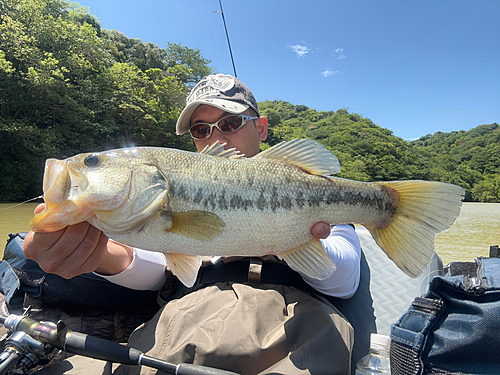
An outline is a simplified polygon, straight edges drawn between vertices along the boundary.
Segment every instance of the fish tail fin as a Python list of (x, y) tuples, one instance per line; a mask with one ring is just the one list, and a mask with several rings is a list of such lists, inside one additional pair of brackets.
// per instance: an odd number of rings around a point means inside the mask
[(415, 278), (422, 274), (430, 262), (434, 252), (434, 242), (435, 234), (447, 229), (452, 225), (459, 214), (465, 192), (463, 188), (452, 184), (430, 181), (392, 181), (375, 183), (381, 185), (392, 195), (396, 193), (398, 204), (388, 224), (381, 228), (374, 226), (365, 225), (376, 241), (388, 256), (400, 269), (408, 275)]

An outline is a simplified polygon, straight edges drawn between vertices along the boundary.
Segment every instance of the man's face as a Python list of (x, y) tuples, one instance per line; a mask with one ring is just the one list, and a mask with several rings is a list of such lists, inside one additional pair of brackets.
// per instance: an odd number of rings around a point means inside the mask
[[(257, 154), (260, 150), (260, 142), (266, 140), (268, 131), (267, 120), (264, 116), (258, 119), (250, 121), (241, 128), (235, 132), (230, 134), (223, 134), (215, 127), (213, 127), (211, 137), (205, 140), (194, 140), (196, 146), (199, 152), (207, 145), (211, 145), (215, 142), (226, 143), (225, 149), (234, 148), (242, 153), (247, 157), (251, 157)], [(195, 111), (191, 117), (191, 125), (201, 122), (213, 123), (225, 116), (231, 114), (219, 109), (208, 105), (200, 105)], [(256, 115), (250, 109), (241, 114), (252, 116)]]

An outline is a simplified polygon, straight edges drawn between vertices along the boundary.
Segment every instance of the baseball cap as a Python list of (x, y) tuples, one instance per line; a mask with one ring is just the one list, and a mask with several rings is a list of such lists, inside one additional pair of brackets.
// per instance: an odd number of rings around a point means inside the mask
[(190, 118), (198, 106), (204, 104), (213, 106), (227, 112), (234, 114), (239, 114), (251, 107), (260, 117), (256, 99), (249, 88), (238, 79), (229, 75), (219, 74), (205, 76), (191, 91), (186, 100), (186, 106), (181, 113), (176, 124), (176, 134), (179, 135), (186, 133), (190, 127)]

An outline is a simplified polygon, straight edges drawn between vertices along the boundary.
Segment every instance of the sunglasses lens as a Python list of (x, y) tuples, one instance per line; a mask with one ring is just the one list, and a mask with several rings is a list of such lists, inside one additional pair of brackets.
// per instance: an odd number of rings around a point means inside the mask
[(232, 133), (236, 131), (241, 127), (243, 122), (243, 118), (240, 116), (230, 116), (219, 120), (218, 125), (221, 131), (226, 134)]
[(211, 129), (210, 125), (206, 124), (199, 124), (191, 127), (190, 130), (191, 133), (194, 138), (200, 140), (204, 140), (209, 138), (211, 134)]
[(237, 115), (233, 116), (228, 116), (221, 119), (216, 123), (212, 124), (204, 123), (195, 124), (190, 128), (190, 132), (193, 137), (198, 140), (205, 140), (210, 138), (212, 131), (212, 127), (216, 126), (222, 133), (226, 134), (230, 134), (235, 132), (241, 128), (250, 118), (249, 117), (245, 123), (242, 115)]

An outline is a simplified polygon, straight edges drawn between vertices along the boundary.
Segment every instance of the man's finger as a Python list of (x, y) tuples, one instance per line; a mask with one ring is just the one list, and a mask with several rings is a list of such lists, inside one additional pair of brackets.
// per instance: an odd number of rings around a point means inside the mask
[(328, 223), (324, 222), (319, 222), (315, 224), (314, 224), (312, 228), (311, 229), (311, 234), (315, 237), (319, 239), (326, 239), (330, 234), (330, 226)]
[(45, 203), (41, 203), (43, 204), (40, 204), (35, 208), (34, 213), (35, 215), (43, 211), (45, 207)]

